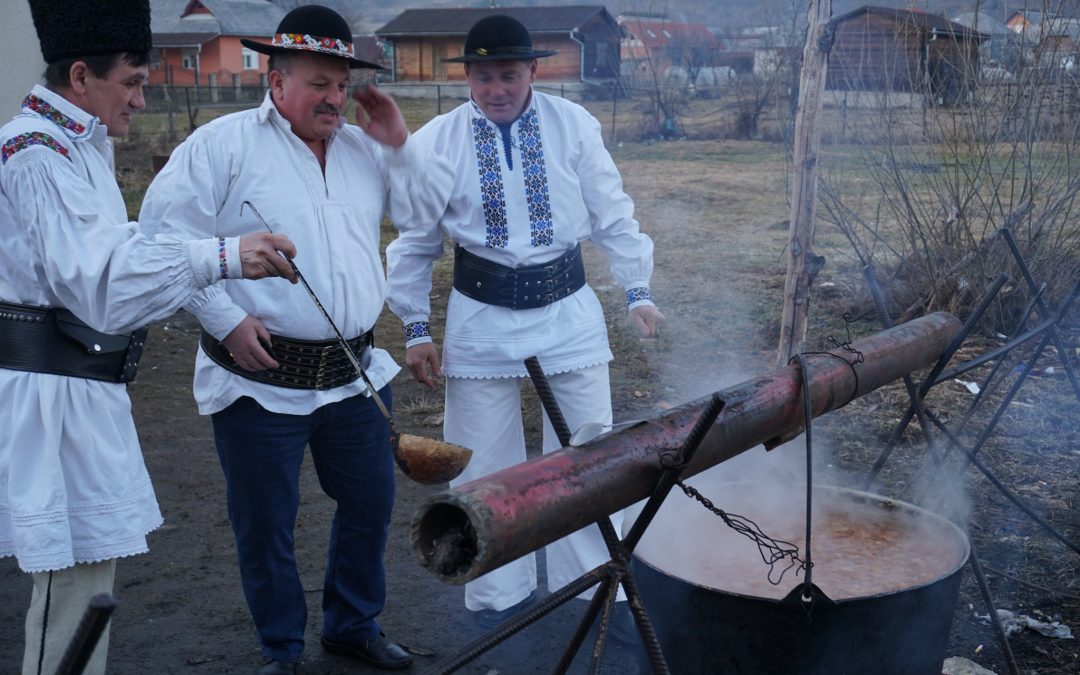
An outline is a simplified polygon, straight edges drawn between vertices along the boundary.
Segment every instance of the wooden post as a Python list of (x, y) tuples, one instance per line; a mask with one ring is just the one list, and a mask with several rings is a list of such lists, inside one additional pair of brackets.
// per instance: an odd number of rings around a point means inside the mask
[(802, 351), (807, 325), (807, 314), (811, 283), (824, 260), (813, 255), (818, 152), (820, 133), (818, 125), (824, 94), (828, 54), (832, 45), (831, 0), (809, 0), (807, 29), (800, 80), (799, 98), (795, 124), (793, 155), (794, 167), (788, 247), (788, 268), (784, 291), (783, 314), (777, 361), (778, 365), (785, 365), (791, 357)]

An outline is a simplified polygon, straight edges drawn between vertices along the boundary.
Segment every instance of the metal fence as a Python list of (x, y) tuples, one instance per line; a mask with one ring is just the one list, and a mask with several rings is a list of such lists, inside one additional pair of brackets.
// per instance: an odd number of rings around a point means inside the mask
[(263, 86), (195, 86), (148, 85), (143, 88), (147, 112), (175, 112), (187, 108), (210, 105), (234, 105), (248, 107), (259, 104), (267, 89)]

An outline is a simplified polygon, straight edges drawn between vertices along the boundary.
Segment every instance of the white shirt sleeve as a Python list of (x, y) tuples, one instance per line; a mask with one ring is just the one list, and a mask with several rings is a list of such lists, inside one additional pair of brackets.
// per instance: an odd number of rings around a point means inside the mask
[(43, 284), (59, 303), (95, 329), (107, 333), (123, 333), (173, 313), (202, 288), (219, 280), (222, 265), (233, 265), (239, 275), (240, 263), (237, 240), (225, 240), (224, 259), (219, 256), (219, 241), (190, 242), (174, 237), (149, 238), (139, 233), (137, 223), (115, 221), (101, 214), (108, 212), (89, 183), (75, 171), (70, 161), (52, 150), (33, 148), (19, 152), (6, 163), (1, 187), (14, 210), (16, 220), (27, 228), (27, 239), (41, 268), (35, 271)]
[(590, 239), (609, 255), (613, 277), (628, 293), (629, 308), (644, 304), (653, 304), (648, 298), (648, 290), (653, 268), (653, 243), (650, 237), (640, 231), (639, 223), (634, 219), (634, 205), (632, 199), (624, 192), (621, 177), (603, 142), (600, 123), (589, 115), (582, 138), (581, 156), (577, 169), (583, 199), (593, 221)]
[[(190, 138), (175, 149), (167, 165), (149, 186), (140, 213), (140, 225), (145, 232), (180, 238), (216, 236), (217, 232), (217, 220), (226, 196), (224, 192), (231, 183), (229, 160), (202, 136)], [(229, 297), (222, 286), (205, 289), (194, 296), (183, 308), (196, 316), (205, 330), (219, 340), (224, 339), (248, 314)], [(242, 278), (238, 267), (235, 274), (229, 273), (229, 278)]]

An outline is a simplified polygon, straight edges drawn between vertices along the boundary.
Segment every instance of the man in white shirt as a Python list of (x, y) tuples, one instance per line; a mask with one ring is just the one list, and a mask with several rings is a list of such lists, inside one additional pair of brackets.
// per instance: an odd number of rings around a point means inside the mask
[[(335, 339), (334, 332), (304, 289), (230, 282), (206, 291), (187, 306), (205, 328), (195, 367), (194, 392), (201, 413), (212, 416), (218, 453), (226, 479), (228, 510), (236, 538), (242, 585), (267, 660), (261, 673), (294, 673), (304, 647), (306, 607), (293, 550), (293, 530), (299, 503), (299, 470), (307, 444), (323, 490), (336, 502), (323, 589), (322, 647), (384, 669), (406, 668), (412, 657), (382, 635), (377, 619), (385, 604), (384, 551), (394, 496), (394, 467), (386, 423)], [(284, 16), (270, 45), (245, 41), (247, 47), (270, 54), (269, 91), (260, 108), (227, 115), (204, 125), (179, 146), (147, 192), (140, 218), (146, 227), (202, 225), (183, 234), (224, 236), (265, 222), (276, 232), (288, 234), (306, 254), (301, 271), (340, 331), (358, 353), (373, 350), (367, 374), (390, 407), (389, 381), (399, 370), (387, 352), (372, 348), (371, 330), (383, 307), (387, 287), (380, 257), (380, 220), (385, 210), (398, 223), (432, 219), (434, 208), (424, 213), (424, 201), (439, 195), (426, 180), (446, 181), (449, 170), (417, 156), (400, 112), (390, 98), (371, 87), (358, 94), (360, 127), (342, 123), (351, 68), (377, 67), (354, 58), (349, 27), (343, 18), (325, 7), (303, 6)]]
[[(626, 289), (630, 321), (645, 336), (657, 335), (663, 316), (651, 301), (652, 243), (633, 217), (633, 203), (622, 189), (621, 178), (604, 146), (598, 121), (579, 105), (531, 90), (539, 59), (555, 52), (536, 50), (524, 25), (507, 15), (492, 15), (477, 22), (468, 32), (463, 56), (447, 60), (464, 63), (472, 100), (426, 124), (414, 137), (425, 150), (456, 161), (451, 194), (437, 220), (414, 223), (387, 250), (391, 310), (405, 323), (406, 365), (417, 380), (429, 386), (446, 375), (444, 439), (475, 451), (469, 466), (451, 485), (461, 484), (526, 460), (520, 409), (520, 382), (527, 374), (524, 359), (537, 355), (571, 430), (587, 422), (612, 423), (607, 363), (612, 359), (601, 304), (584, 278), (580, 241), (590, 240), (608, 254), (614, 279)], [(493, 627), (533, 601), (536, 583), (535, 556), (526, 556), (465, 585), (465, 604), (483, 628)], [(548, 583), (553, 591), (609, 558), (596, 526), (588, 527), (548, 547)], [(432, 264), (443, 252), (444, 236), (455, 243), (454, 289), (449, 300), (442, 362), (431, 339), (428, 321)], [(561, 446), (545, 414), (544, 452)], [(619, 624), (628, 629), (629, 614), (621, 603)]]
[[(46, 64), (46, 86), (36, 86), (24, 100), (20, 114), (0, 130), (0, 311), (0, 426), (0, 556), (15, 556), (21, 569), (33, 575), (33, 591), (27, 617), (23, 675), (55, 671), (92, 596), (112, 592), (116, 559), (147, 551), (146, 534), (162, 522), (131, 416), (125, 383), (134, 378), (146, 331), (138, 327), (173, 313), (203, 288), (229, 277), (295, 276), (277, 248), (293, 256), (297, 252), (285, 237), (262, 232), (241, 237), (187, 241), (171, 238), (147, 239), (129, 219), (116, 179), (110, 137), (125, 136), (131, 116), (141, 107), (151, 40), (148, 0), (101, 0), (73, 3), (56, 0), (32, 0), (31, 9)], [(84, 672), (104, 674), (109, 636), (106, 628)]]

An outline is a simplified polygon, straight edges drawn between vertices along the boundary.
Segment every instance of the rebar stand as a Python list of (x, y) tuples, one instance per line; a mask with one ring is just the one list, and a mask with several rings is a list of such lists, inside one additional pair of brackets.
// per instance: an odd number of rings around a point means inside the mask
[[(1075, 285), (1057, 312), (1051, 312), (1042, 298), (1047, 284), (1036, 283), (1008, 227), (1001, 227), (997, 234), (1004, 240), (1032, 295), (1020, 321), (1004, 345), (947, 371), (945, 367), (975, 326), (1007, 280), (1007, 276), (1001, 273), (980, 299), (971, 315), (920, 386), (916, 387), (908, 375), (903, 379), (910, 401), (907, 411), (892, 433), (888, 442), (870, 470), (863, 487), (867, 490), (876, 478), (913, 416), (917, 417), (931, 458), (938, 468), (944, 468), (943, 462), (952, 446), (958, 448), (966, 457), (966, 463), (952, 475), (958, 474), (973, 464), (998, 491), (1053, 537), (1079, 554), (1080, 548), (1042, 518), (1005, 485), (977, 456), (1050, 342), (1054, 342), (1075, 395), (1080, 401), (1080, 386), (1057, 328), (1080, 293), (1080, 281)], [(959, 439), (959, 430), (966, 426), (1001, 367), (1008, 353), (1035, 339), (1039, 342), (991, 419), (970, 449)], [(930, 388), (994, 361), (993, 369), (983, 380), (975, 399), (962, 416), (956, 432), (951, 430), (938, 416), (925, 407), (924, 399)], [(990, 620), (1012, 675), (1020, 675), (1006, 632), (1002, 626), (973, 545), (969, 561), (976, 582), (988, 610)], [(886, 328), (892, 325), (883, 294), (871, 266), (866, 266), (864, 274), (880, 319)], [(931, 424), (945, 436), (948, 442), (942, 452), (937, 447)], [(1036, 327), (1024, 330), (1037, 307), (1041, 321)]]
[[(620, 539), (608, 517), (596, 522), (611, 557), (609, 561), (595, 568), (461, 648), (458, 652), (436, 662), (425, 673), (451, 673), (510, 638), (593, 586), (599, 586), (553, 671), (558, 674), (566, 673), (599, 616), (599, 623), (588, 672), (594, 675), (599, 671), (619, 587), (624, 589), (632, 616), (654, 673), (664, 675), (670, 673), (659, 641), (630, 570), (630, 560), (633, 550), (724, 407), (724, 400), (714, 395), (679, 448), (669, 450), (661, 463), (664, 467), (648, 500), (624, 539)], [(571, 433), (538, 360), (533, 356), (524, 363), (549, 420), (563, 446), (569, 445)]]
[(92, 597), (74, 633), (56, 670), (54, 675), (80, 675), (84, 671), (117, 604), (116, 600), (110, 594), (102, 593)]

